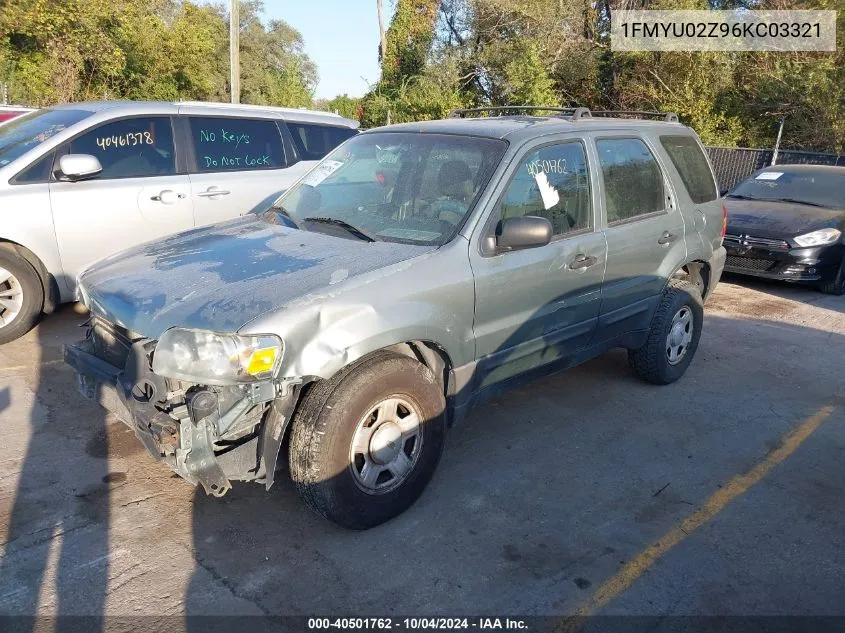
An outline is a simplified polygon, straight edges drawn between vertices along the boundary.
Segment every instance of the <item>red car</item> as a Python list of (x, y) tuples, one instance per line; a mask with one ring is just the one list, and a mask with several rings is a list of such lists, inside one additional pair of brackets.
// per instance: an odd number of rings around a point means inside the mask
[(19, 106), (0, 106), (0, 123), (4, 122), (23, 114), (33, 111), (33, 109)]

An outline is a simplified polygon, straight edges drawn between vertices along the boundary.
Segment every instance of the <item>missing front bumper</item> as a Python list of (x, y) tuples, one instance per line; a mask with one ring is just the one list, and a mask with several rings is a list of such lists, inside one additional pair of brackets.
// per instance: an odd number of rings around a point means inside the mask
[(262, 482), (269, 489), (273, 482), (278, 452), (298, 394), (298, 385), (253, 384), (248, 387), (216, 388), (181, 384), (175, 392), (168, 390), (168, 382), (151, 372), (148, 341), (133, 343), (123, 370), (98, 357), (90, 340), (65, 347), (65, 361), (77, 371), (80, 393), (113, 413), (132, 429), (138, 439), (155, 459), (166, 461), (171, 469), (193, 485), (201, 484), (209, 495), (221, 496), (231, 489), (231, 480)]

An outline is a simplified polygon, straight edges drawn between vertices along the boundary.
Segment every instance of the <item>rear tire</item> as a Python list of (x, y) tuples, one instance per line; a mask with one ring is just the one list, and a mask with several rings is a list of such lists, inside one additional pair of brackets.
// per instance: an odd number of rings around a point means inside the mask
[(36, 323), (43, 309), (44, 301), (44, 291), (38, 274), (31, 264), (16, 251), (14, 245), (0, 244), (0, 344), (8, 343), (27, 333)]
[(653, 317), (647, 342), (640, 348), (628, 351), (630, 366), (639, 377), (651, 383), (665, 385), (678, 380), (685, 372), (694, 357), (699, 342), (703, 320), (703, 301), (699, 290), (695, 285), (685, 280), (671, 279), (655, 312)]
[(840, 266), (837, 274), (832, 280), (821, 283), (819, 287), (822, 292), (829, 294), (840, 296), (845, 294), (845, 256)]
[(299, 494), (312, 509), (325, 518), (349, 529), (362, 530), (378, 525), (400, 514), (416, 501), (433, 475), (443, 449), (446, 428), (444, 395), (440, 384), (428, 368), (415, 360), (392, 352), (380, 352), (362, 363), (346, 368), (330, 379), (315, 384), (300, 404), (292, 421), (289, 456), (290, 472)]

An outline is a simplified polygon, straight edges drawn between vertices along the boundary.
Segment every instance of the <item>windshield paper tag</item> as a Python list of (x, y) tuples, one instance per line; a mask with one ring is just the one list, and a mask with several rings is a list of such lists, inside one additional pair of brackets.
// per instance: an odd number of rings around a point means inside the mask
[(776, 180), (783, 175), (783, 172), (766, 172), (759, 174), (756, 178), (756, 180)]
[(345, 163), (333, 160), (326, 160), (315, 168), (307, 175), (302, 180), (303, 184), (315, 187), (319, 184)]

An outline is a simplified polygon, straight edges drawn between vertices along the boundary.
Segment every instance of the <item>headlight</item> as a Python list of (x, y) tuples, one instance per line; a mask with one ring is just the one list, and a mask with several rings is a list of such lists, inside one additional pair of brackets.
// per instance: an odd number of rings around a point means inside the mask
[(794, 240), (799, 246), (806, 247), (810, 247), (831, 244), (839, 240), (842, 234), (839, 230), (831, 228), (827, 228), (811, 232), (794, 238)]
[(152, 369), (156, 374), (170, 378), (213, 385), (226, 385), (251, 382), (273, 377), (278, 369), (283, 355), (283, 342), (279, 337), (272, 335), (241, 336), (230, 334), (221, 334), (200, 330), (172, 328), (164, 333), (156, 345), (153, 357)]

